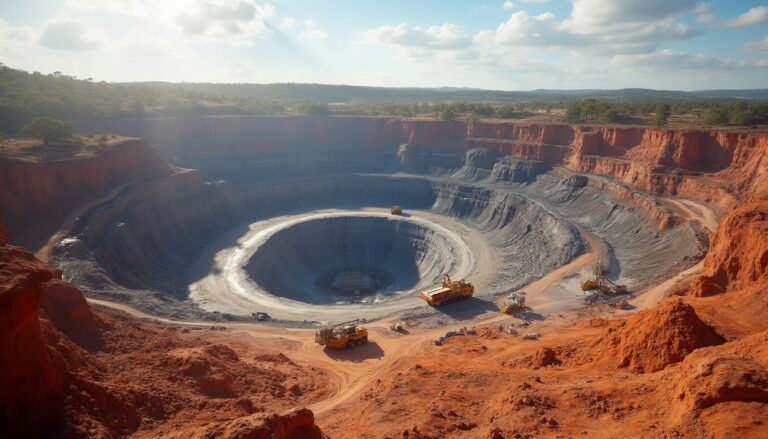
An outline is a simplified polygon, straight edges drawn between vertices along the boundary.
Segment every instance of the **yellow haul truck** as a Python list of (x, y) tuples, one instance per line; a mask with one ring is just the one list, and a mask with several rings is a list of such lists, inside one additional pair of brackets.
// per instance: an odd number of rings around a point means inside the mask
[(474, 288), (472, 284), (467, 282), (462, 279), (452, 281), (449, 275), (445, 273), (442, 287), (440, 287), (425, 291), (419, 293), (419, 297), (423, 299), (431, 305), (436, 306), (442, 305), (469, 298), (473, 296)]
[(352, 321), (329, 326), (325, 326), (317, 330), (315, 336), (316, 343), (332, 349), (344, 349), (354, 347), (368, 342), (368, 330), (362, 326), (356, 325), (357, 320)]

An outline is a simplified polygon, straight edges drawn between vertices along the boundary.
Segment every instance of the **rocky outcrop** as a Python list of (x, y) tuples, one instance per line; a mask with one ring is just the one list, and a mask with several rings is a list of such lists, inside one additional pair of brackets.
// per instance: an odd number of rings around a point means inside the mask
[(45, 290), (45, 283), (59, 275), (57, 271), (35, 259), (33, 255), (20, 248), (0, 242), (0, 431), (9, 437), (31, 437), (51, 429), (59, 420), (59, 401), (65, 372), (55, 363), (50, 350), (43, 340), (38, 312), (42, 296)]
[(0, 215), (13, 241), (32, 226), (38, 226), (61, 219), (72, 207), (91, 197), (98, 195), (122, 183), (168, 175), (171, 171), (169, 166), (161, 159), (153, 148), (144, 140), (133, 139), (120, 142), (106, 148), (93, 157), (39, 162), (5, 159), (0, 160)]
[(314, 414), (309, 410), (304, 408), (293, 410), (284, 414), (255, 414), (239, 418), (197, 430), (189, 429), (168, 437), (189, 438), (207, 438), (214, 437), (226, 439), (319, 439), (323, 437), (321, 431), (314, 423)]
[(692, 296), (709, 296), (729, 290), (733, 291), (748, 288), (757, 288), (768, 285), (768, 201), (762, 201), (743, 205), (734, 210), (721, 222), (717, 232), (712, 238), (710, 250), (705, 259), (701, 276), (694, 281), (690, 290)]
[(44, 293), (42, 297), (41, 307), (45, 315), (57, 329), (81, 346), (93, 349), (100, 345), (100, 336), (95, 317), (81, 291), (74, 286), (59, 279), (54, 279), (45, 284)]

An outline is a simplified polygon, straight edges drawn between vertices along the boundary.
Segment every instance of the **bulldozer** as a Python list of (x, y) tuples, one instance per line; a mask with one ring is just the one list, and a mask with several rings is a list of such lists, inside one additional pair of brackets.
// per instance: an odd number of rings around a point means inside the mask
[(328, 326), (323, 326), (316, 331), (315, 338), (315, 342), (327, 348), (334, 349), (347, 349), (367, 343), (368, 339), (368, 330), (362, 326), (357, 325), (358, 320), (351, 321)]
[(509, 314), (526, 308), (525, 303), (526, 293), (521, 291), (519, 292), (511, 293), (505, 301), (505, 302), (501, 309), (501, 313)]
[(391, 207), (391, 209), (390, 210), (392, 215), (402, 215), (402, 208), (398, 205)]
[(419, 297), (423, 299), (429, 304), (433, 306), (438, 306), (469, 298), (473, 296), (474, 292), (474, 288), (472, 284), (462, 279), (456, 280), (452, 280), (448, 274), (445, 274), (442, 286), (428, 290), (419, 293)]

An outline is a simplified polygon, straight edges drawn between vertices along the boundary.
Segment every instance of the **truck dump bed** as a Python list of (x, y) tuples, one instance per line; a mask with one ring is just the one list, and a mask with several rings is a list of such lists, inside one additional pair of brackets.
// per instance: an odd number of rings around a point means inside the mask
[(440, 287), (421, 292), (419, 296), (426, 301), (431, 304), (438, 304), (451, 296), (452, 290), (449, 288), (443, 287)]

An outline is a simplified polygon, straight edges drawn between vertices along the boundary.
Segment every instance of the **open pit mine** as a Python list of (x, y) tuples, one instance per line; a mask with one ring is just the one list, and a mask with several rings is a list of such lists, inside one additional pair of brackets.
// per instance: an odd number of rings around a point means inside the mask
[[(0, 327), (0, 430), (17, 437), (33, 434), (71, 436), (344, 438), (543, 437), (767, 437), (768, 422), (768, 135), (617, 127), (327, 116), (247, 117), (243, 116), (80, 122), (78, 131), (115, 133), (133, 138), (116, 142), (94, 157), (46, 162), (0, 159), (0, 217), (2, 221)], [(431, 306), (419, 292), (446, 296)]]

